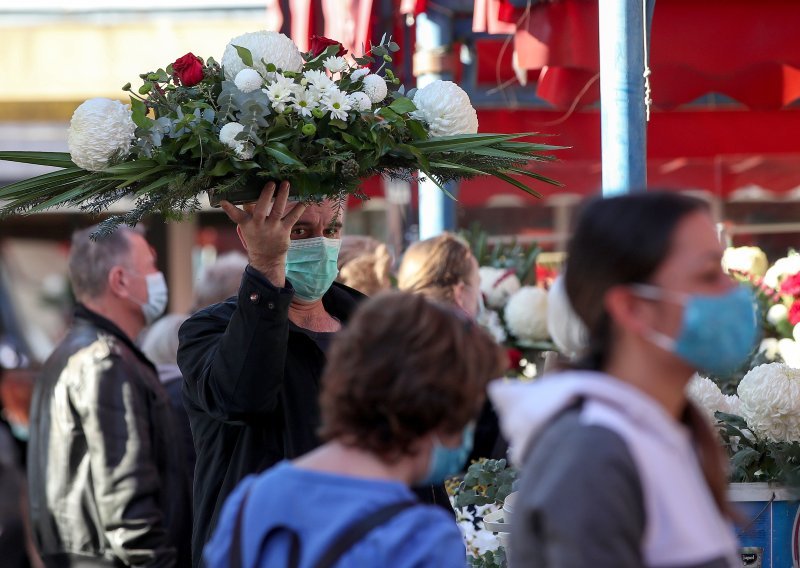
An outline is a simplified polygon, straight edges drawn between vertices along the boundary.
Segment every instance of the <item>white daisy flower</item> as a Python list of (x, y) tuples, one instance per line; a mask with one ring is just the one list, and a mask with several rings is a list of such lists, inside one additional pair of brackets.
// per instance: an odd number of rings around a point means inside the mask
[(310, 88), (312, 86), (323, 91), (335, 83), (323, 71), (315, 70), (304, 71), (303, 76)]
[(292, 109), (301, 116), (308, 117), (312, 115), (312, 110), (318, 106), (318, 98), (314, 94), (307, 90), (304, 89), (295, 91), (292, 101)]
[(330, 88), (325, 94), (321, 102), (325, 111), (329, 112), (334, 119), (347, 120), (347, 112), (353, 108), (346, 94), (338, 89), (334, 88)]
[(276, 74), (275, 81), (268, 85), (266, 92), (274, 110), (278, 113), (282, 113), (290, 102), (295, 93), (296, 85), (292, 79), (286, 77), (281, 74)]
[(345, 71), (348, 67), (346, 60), (342, 57), (331, 56), (324, 60), (323, 65), (330, 73), (339, 73)]

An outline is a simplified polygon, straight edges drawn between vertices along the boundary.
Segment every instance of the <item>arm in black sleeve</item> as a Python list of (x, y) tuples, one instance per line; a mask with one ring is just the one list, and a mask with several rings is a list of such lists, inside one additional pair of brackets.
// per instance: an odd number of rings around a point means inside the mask
[(617, 434), (603, 427), (579, 425), (575, 416), (573, 425), (562, 428), (563, 424), (556, 424), (555, 431), (547, 432), (530, 453), (523, 470), (519, 496), (514, 509), (511, 566), (518, 568), (527, 566), (541, 568), (644, 568), (641, 548), (645, 524), (643, 497), (638, 473), (625, 443)]
[(293, 293), (290, 287), (278, 288), (269, 283), (264, 277), (248, 266), (244, 274), (234, 308), (230, 303), (218, 305), (197, 313), (184, 323), (179, 334), (178, 362), (184, 378), (186, 394), (191, 402), (216, 419), (234, 423), (242, 423), (274, 410), (283, 382), (288, 336), (288, 312)]

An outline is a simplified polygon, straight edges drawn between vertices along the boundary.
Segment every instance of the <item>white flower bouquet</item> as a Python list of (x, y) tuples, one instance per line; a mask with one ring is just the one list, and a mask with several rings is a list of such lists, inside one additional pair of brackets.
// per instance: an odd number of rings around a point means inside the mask
[(253, 199), (268, 180), (289, 180), (294, 197), (303, 200), (360, 196), (360, 180), (376, 175), (410, 178), (417, 170), (440, 186), (450, 181), (486, 175), (497, 177), (531, 194), (539, 195), (517, 178), (521, 176), (555, 184), (530, 169), (532, 163), (553, 159), (548, 152), (559, 147), (519, 141), (530, 134), (479, 134), (477, 116), (465, 92), (453, 83), (439, 80), (419, 90), (405, 91), (389, 66), (399, 46), (386, 37), (361, 57), (352, 57), (335, 41), (315, 37), (310, 52), (302, 54), (291, 40), (280, 33), (260, 31), (233, 38), (226, 48), (220, 64), (188, 53), (164, 69), (139, 75), (144, 84), (133, 93), (130, 83), (122, 88), (132, 94), (130, 107), (109, 99), (89, 99), (74, 112), (69, 133), (69, 153), (25, 152), (0, 152), (0, 159), (58, 167), (62, 169), (0, 188), (0, 216), (26, 213), (69, 204), (90, 212), (99, 212), (122, 197), (134, 197), (136, 206), (129, 213), (107, 220), (106, 229), (120, 223), (135, 224), (146, 214), (157, 212), (169, 218), (179, 218), (199, 207), (198, 197), (205, 192), (213, 193), (212, 203), (221, 199), (242, 202)]

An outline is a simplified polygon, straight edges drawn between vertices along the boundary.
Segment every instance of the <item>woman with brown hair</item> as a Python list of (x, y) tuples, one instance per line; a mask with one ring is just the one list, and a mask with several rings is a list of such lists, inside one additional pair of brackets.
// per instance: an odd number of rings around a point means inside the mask
[(658, 567), (717, 568), (741, 566), (725, 500), (725, 469), (720, 444), (704, 414), (688, 400), (684, 388), (696, 371), (720, 373), (732, 370), (745, 361), (757, 337), (753, 295), (721, 271), (722, 250), (710, 212), (702, 201), (676, 194), (649, 193), (594, 201), (582, 213), (569, 248), (565, 285), (569, 302), (588, 330), (588, 344), (576, 369), (552, 375), (530, 385), (490, 385), (490, 393), (512, 445), (512, 459), (522, 467), (522, 478), (514, 508), (510, 561), (512, 566), (622, 568)]
[(406, 567), (463, 567), (466, 561), (463, 541), (457, 527), (442, 510), (417, 502), (408, 486), (417, 483), (439, 483), (456, 472), (468, 454), (472, 438), (472, 423), (484, 399), (485, 384), (502, 371), (503, 355), (489, 335), (458, 312), (415, 295), (388, 291), (364, 303), (345, 329), (333, 341), (322, 383), (320, 433), (326, 444), (293, 462), (283, 462), (263, 474), (246, 478), (227, 500), (215, 535), (206, 547), (205, 558), (209, 567), (313, 566)]

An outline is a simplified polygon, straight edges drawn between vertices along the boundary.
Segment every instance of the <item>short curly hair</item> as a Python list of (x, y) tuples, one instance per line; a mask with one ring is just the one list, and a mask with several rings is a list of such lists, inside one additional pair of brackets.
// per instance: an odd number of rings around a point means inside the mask
[(332, 344), (322, 382), (320, 435), (325, 440), (335, 440), (370, 451), (389, 463), (410, 454), (413, 443), (430, 432), (458, 433), (476, 416), (484, 399), (487, 381), (501, 375), (504, 369), (504, 352), (487, 333), (465, 316), (446, 305), (433, 302), (420, 295), (394, 291), (381, 293), (363, 304), (343, 331), (339, 333)]

